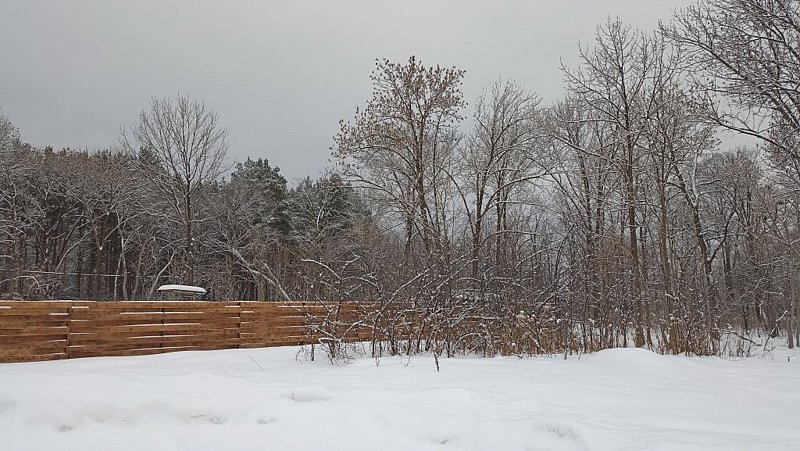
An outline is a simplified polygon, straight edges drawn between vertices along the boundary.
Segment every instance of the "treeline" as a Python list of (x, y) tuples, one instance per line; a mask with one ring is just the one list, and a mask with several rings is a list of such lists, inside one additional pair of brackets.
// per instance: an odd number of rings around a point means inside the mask
[[(196, 192), (192, 222), (193, 255), (189, 255), (182, 205), (158, 187), (158, 181), (170, 178), (143, 155), (133, 156), (116, 150), (91, 153), (68, 150), (34, 149), (24, 145), (4, 153), (2, 191), (0, 291), (4, 298), (113, 300), (156, 299), (155, 288), (164, 283), (195, 283), (208, 288), (213, 299), (257, 300), (287, 298), (279, 280), (290, 280), (295, 275), (299, 256), (315, 252), (368, 215), (355, 192), (335, 175), (303, 180), (290, 190), (284, 177), (265, 160), (248, 160), (236, 166), (227, 180), (215, 180)], [(285, 289), (296, 292), (290, 281)]]
[[(389, 352), (524, 354), (636, 345), (671, 353), (739, 353), (752, 344), (747, 333), (786, 334), (792, 347), (798, 337), (800, 193), (800, 1), (712, 0), (685, 9), (656, 32), (646, 33), (612, 19), (599, 26), (594, 44), (580, 48), (580, 64), (564, 69), (566, 96), (550, 106), (513, 81), (496, 81), (468, 106), (460, 89), (464, 70), (425, 65), (412, 56), (407, 62), (378, 61), (372, 75), (373, 95), (351, 121), (343, 121), (332, 150), (338, 164), (329, 175), (289, 188), (278, 170), (263, 160), (245, 161), (224, 178), (227, 133), (203, 104), (186, 99), (154, 101), (122, 138), (119, 150), (91, 153), (32, 149), (24, 144), (8, 121), (3, 121), (0, 201), (0, 292), (6, 297), (112, 299), (148, 299), (159, 284), (178, 281), (206, 286), (217, 300), (359, 300), (366, 307), (362, 325), (373, 326)], [(728, 148), (719, 142), (720, 132), (756, 138), (755, 146)]]

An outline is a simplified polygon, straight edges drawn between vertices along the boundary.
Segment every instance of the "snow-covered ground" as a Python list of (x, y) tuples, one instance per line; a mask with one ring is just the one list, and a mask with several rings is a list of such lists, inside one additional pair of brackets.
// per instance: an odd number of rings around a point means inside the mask
[(738, 360), (660, 356), (643, 350), (617, 349), (570, 359), (461, 358), (442, 360), (438, 374), (430, 357), (395, 358), (357, 359), (348, 365), (332, 366), (323, 358), (313, 362), (296, 357), (297, 348), (177, 353), (153, 356), (99, 358), (23, 364), (0, 364), (0, 451), (49, 450), (212, 450), (707, 450), (800, 450), (800, 355), (785, 350), (769, 357)]

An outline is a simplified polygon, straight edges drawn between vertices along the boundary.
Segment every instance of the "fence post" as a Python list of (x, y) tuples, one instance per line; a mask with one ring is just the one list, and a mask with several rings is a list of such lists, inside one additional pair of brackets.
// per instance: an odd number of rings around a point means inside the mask
[(242, 302), (240, 301), (235, 304), (239, 306), (238, 313), (237, 334), (237, 338), (236, 349), (241, 348), (241, 344), (242, 324)]
[(71, 324), (73, 320), (73, 312), (74, 306), (71, 302), (69, 308), (67, 311), (67, 326), (66, 337), (65, 350), (64, 352), (66, 360), (70, 358), (70, 348), (72, 340)]

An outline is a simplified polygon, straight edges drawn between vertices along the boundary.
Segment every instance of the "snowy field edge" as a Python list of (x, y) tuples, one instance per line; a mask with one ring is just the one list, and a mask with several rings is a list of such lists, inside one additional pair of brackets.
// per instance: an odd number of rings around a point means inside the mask
[(357, 358), (344, 365), (330, 365), (321, 354), (313, 363), (296, 347), (175, 353), (140, 357), (115, 357), (0, 365), (0, 450), (114, 450), (322, 449), (453, 450), (774, 449), (796, 449), (800, 443), (800, 359), (797, 352), (778, 345), (767, 355), (736, 360), (708, 357), (663, 356), (642, 349), (614, 349), (563, 359), (563, 355), (538, 358), (442, 358), (439, 373), (430, 356)]

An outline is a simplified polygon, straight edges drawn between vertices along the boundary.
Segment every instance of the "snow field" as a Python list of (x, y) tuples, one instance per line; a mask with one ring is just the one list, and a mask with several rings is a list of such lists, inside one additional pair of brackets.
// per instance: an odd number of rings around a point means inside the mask
[(117, 357), (0, 365), (0, 451), (46, 450), (316, 450), (800, 450), (800, 355), (731, 360), (662, 356), (638, 349), (615, 349), (571, 359), (459, 358), (441, 360), (442, 371), (437, 373), (431, 357), (369, 359), (364, 357), (344, 366), (332, 366), (323, 358), (313, 363), (297, 357), (297, 347), (176, 353), (141, 357)]

